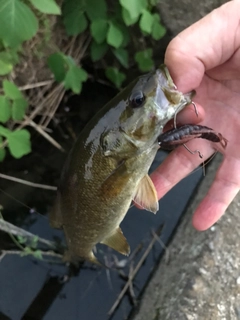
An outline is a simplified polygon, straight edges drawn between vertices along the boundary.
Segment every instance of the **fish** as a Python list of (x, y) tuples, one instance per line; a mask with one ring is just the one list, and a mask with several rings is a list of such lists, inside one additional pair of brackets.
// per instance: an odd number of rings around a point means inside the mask
[(76, 259), (87, 260), (94, 263), (100, 264), (93, 252), (93, 248), (99, 243), (104, 244), (124, 255), (129, 255), (130, 247), (121, 229), (120, 225), (133, 201), (149, 211), (156, 213), (159, 209), (158, 204), (157, 192), (148, 174), (149, 169), (159, 148), (158, 136), (163, 132), (163, 128), (167, 122), (175, 117), (178, 112), (191, 103), (194, 91), (184, 94), (178, 91), (166, 66), (162, 64), (157, 70), (141, 76), (133, 81), (102, 108), (94, 116), (82, 130), (67, 159), (62, 172), (55, 203), (50, 215), (50, 223), (53, 228), (62, 228), (64, 232), (68, 249), (65, 255), (65, 260), (72, 261)]

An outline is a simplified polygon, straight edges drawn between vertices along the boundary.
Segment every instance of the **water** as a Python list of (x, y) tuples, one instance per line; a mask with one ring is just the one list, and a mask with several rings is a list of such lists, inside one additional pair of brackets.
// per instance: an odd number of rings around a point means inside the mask
[[(37, 260), (31, 257), (20, 257), (16, 255), (6, 255), (0, 262), (0, 319), (9, 319), (13, 320), (24, 319), (35, 320), (39, 319), (50, 320), (54, 319), (63, 320), (69, 319), (74, 320), (90, 320), (94, 319), (103, 320), (109, 319), (108, 313), (118, 297), (126, 283), (130, 275), (155, 238), (153, 246), (133, 280), (131, 285), (110, 318), (114, 320), (126, 319), (134, 306), (137, 305), (139, 297), (150, 276), (164, 251), (162, 243), (167, 244), (173, 234), (180, 218), (184, 212), (190, 198), (202, 175), (203, 171), (199, 170), (182, 181), (161, 200), (159, 205), (160, 211), (155, 215), (149, 212), (132, 207), (121, 225), (122, 230), (131, 247), (131, 251), (134, 255), (127, 258), (102, 245), (98, 246), (98, 253), (109, 265), (115, 258), (121, 266), (127, 265), (120, 270), (94, 267), (86, 263), (79, 271), (61, 264), (52, 264)], [(19, 177), (46, 184), (55, 184), (65, 156), (46, 144), (41, 137), (35, 137), (38, 148), (31, 157), (18, 161), (18, 166), (15, 170)], [(51, 229), (48, 222), (47, 216), (42, 216), (35, 213), (30, 214), (28, 209), (4, 195), (0, 193), (0, 202), (4, 207), (4, 218), (44, 238), (51, 239), (63, 236), (61, 231)], [(54, 197), (54, 192), (39, 190), (4, 181), (4, 189), (9, 193), (30, 206), (35, 208), (38, 212), (47, 213)], [(161, 163), (167, 154), (161, 151), (157, 156), (152, 166), (152, 170)], [(161, 242), (156, 235), (162, 225)], [(86, 104), (87, 98), (85, 94), (83, 103)], [(4, 243), (9, 239), (4, 236)], [(76, 128), (79, 122), (75, 120)], [(176, 259), (177, 264), (177, 256), (170, 259)], [(62, 143), (68, 144), (68, 141)]]
[[(84, 320), (94, 319), (103, 320), (108, 319), (108, 312), (120, 293), (127, 280), (131, 264), (133, 269), (153, 239), (152, 231), (155, 232), (160, 226), (164, 225), (161, 235), (161, 239), (165, 244), (169, 240), (184, 210), (191, 195), (201, 176), (201, 169), (185, 179), (163, 198), (160, 202), (160, 211), (155, 215), (149, 212), (132, 207), (129, 211), (121, 226), (133, 252), (140, 246), (138, 253), (126, 267), (119, 271), (96, 268), (89, 268), (88, 265), (68, 278), (69, 271), (67, 267), (45, 263), (29, 257), (22, 258), (15, 255), (9, 255), (3, 258), (0, 264), (0, 309), (1, 313), (13, 320), (22, 319), (41, 319), (48, 320), (56, 319), (61, 320), (70, 319), (75, 320), (79, 319)], [(115, 320), (126, 319), (149, 277), (163, 251), (162, 245), (156, 241), (146, 260), (141, 267), (133, 282), (133, 290), (135, 297), (128, 290), (112, 317)], [(31, 217), (32, 224), (28, 226), (28, 230), (42, 237), (51, 239), (55, 236), (61, 236), (61, 232), (50, 229), (47, 219), (36, 214)], [(106, 247), (100, 246), (100, 255), (105, 255), (107, 260), (111, 260), (114, 254), (120, 261), (125, 262), (125, 257)], [(160, 152), (154, 164), (155, 166), (159, 163), (166, 154)]]

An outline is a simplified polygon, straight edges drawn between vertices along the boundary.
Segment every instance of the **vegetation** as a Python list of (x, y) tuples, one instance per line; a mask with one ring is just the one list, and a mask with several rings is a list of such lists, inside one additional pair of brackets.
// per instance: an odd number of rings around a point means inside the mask
[[(60, 145), (50, 136), (46, 128), (53, 117), (67, 89), (74, 94), (81, 94), (82, 85), (91, 75), (80, 65), (83, 58), (91, 61), (93, 65), (105, 71), (105, 77), (115, 86), (120, 89), (126, 78), (126, 71), (135, 64), (141, 72), (147, 72), (154, 68), (154, 63), (152, 57), (153, 52), (149, 45), (163, 37), (166, 31), (160, 20), (156, 8), (157, 0), (46, 0), (0, 0), (0, 77), (1, 81), (0, 92), (0, 162), (4, 160), (8, 151), (13, 157), (17, 159), (31, 152), (31, 136), (26, 127), (31, 126), (56, 147), (61, 149)], [(39, 237), (13, 225), (2, 218), (0, 205), (0, 230), (9, 234), (17, 250), (1, 250), (0, 261), (8, 254), (16, 254), (22, 256), (32, 256), (38, 259), (56, 262), (63, 257), (58, 251), (54, 243)], [(54, 187), (45, 186), (53, 191)], [(38, 116), (37, 123), (33, 121)]]
[[(0, 35), (0, 74), (2, 81), (2, 90), (0, 96), (0, 162), (5, 158), (7, 147), (13, 157), (18, 158), (31, 152), (30, 133), (24, 127), (31, 125), (52, 143), (60, 148), (58, 144), (49, 136), (45, 129), (51, 119), (44, 119), (37, 125), (32, 119), (47, 105), (51, 105), (45, 96), (46, 103), (30, 99), (31, 95), (31, 90), (24, 94), (27, 89), (35, 88), (39, 83), (23, 84), (27, 87), (21, 87), (16, 75), (23, 64), (23, 60), (27, 64), (30, 53), (35, 60), (44, 61), (44, 67), (49, 69), (52, 73), (52, 79), (47, 78), (48, 92), (55, 92), (57, 98), (52, 102), (51, 116), (53, 116), (66, 89), (76, 94), (81, 92), (83, 82), (87, 80), (88, 74), (81, 65), (82, 56), (89, 57), (95, 64), (102, 63), (106, 78), (119, 89), (126, 78), (125, 70), (136, 63), (140, 71), (145, 72), (151, 70), (154, 66), (152, 55), (152, 49), (147, 47), (147, 39), (157, 40), (161, 39), (166, 31), (160, 20), (159, 15), (156, 11), (157, 0), (121, 0), (117, 1), (95, 0), (64, 0), (60, 3), (56, 0), (0, 0), (0, 18), (1, 22)], [(64, 46), (59, 45), (54, 39), (59, 31), (64, 39)], [(139, 35), (138, 39), (134, 38), (133, 35)], [(77, 45), (80, 49), (76, 55)], [(36, 97), (36, 90), (32, 95)]]

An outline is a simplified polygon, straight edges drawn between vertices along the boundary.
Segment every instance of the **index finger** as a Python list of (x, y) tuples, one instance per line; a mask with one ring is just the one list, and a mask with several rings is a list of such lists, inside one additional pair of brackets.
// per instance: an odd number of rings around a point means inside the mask
[(153, 182), (155, 186), (159, 200), (161, 198), (174, 186), (200, 165), (202, 162), (206, 160), (213, 154), (214, 150), (211, 144), (203, 140), (199, 139), (196, 146), (196, 141), (190, 141), (187, 146), (193, 151), (197, 149), (201, 150), (203, 156), (202, 160), (196, 152), (195, 156), (183, 147), (179, 147), (170, 153), (160, 166), (150, 175)]

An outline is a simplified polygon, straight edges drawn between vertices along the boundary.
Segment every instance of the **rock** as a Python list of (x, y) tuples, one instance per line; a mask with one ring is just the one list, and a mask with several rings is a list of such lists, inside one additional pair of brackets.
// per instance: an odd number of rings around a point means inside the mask
[(216, 8), (229, 1), (221, 0), (207, 0), (203, 1), (195, 0), (184, 0), (180, 1), (176, 0), (161, 0), (158, 5), (161, 17), (163, 23), (172, 34), (175, 35), (184, 29), (203, 17), (211, 11)]
[(208, 231), (199, 232), (194, 229), (191, 224), (191, 217), (193, 212), (197, 205), (204, 196), (214, 178), (215, 172), (220, 162), (219, 156), (210, 166), (206, 176), (203, 180), (199, 188), (196, 192), (195, 197), (189, 206), (173, 240), (168, 249), (170, 257), (169, 261), (163, 259), (145, 291), (138, 312), (133, 318), (135, 320), (175, 320), (222, 320), (227, 319), (236, 320), (240, 319), (240, 221), (239, 215), (240, 211), (240, 193), (234, 200), (228, 209), (226, 213), (218, 223)]

